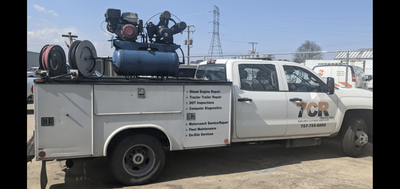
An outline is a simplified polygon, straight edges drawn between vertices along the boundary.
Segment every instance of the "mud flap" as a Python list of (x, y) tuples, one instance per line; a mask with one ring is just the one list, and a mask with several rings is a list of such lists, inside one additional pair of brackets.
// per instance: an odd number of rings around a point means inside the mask
[(34, 157), (35, 157), (34, 140), (34, 132), (36, 131), (33, 131), (33, 135), (32, 136), (27, 143), (27, 162), (31, 162)]
[(42, 161), (42, 164), (40, 178), (40, 183), (41, 189), (45, 189), (48, 181), (47, 177), (46, 168), (46, 161)]

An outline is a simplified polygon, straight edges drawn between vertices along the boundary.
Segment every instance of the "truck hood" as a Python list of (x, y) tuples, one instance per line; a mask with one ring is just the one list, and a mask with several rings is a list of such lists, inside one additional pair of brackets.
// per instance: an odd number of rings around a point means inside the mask
[(368, 90), (355, 88), (351, 88), (339, 87), (340, 88), (335, 88), (335, 93), (339, 98), (348, 97), (352, 97), (369, 98), (373, 98), (373, 92), (372, 92)]

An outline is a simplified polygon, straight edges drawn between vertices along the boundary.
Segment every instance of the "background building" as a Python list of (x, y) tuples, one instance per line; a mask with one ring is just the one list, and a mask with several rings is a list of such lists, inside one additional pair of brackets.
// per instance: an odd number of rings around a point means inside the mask
[(39, 53), (35, 52), (27, 51), (27, 69), (31, 67), (39, 67)]

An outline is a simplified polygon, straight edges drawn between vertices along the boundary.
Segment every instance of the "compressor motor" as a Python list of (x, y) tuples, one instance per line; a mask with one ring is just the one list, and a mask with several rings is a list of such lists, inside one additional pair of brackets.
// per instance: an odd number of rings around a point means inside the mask
[(124, 12), (121, 17), (121, 11), (118, 9), (107, 9), (107, 10), (105, 14), (105, 20), (107, 23), (107, 30), (112, 33), (116, 34), (120, 40), (125, 41), (136, 41), (138, 34), (143, 32), (143, 22), (142, 20), (138, 20), (138, 16), (137, 13), (128, 12)]

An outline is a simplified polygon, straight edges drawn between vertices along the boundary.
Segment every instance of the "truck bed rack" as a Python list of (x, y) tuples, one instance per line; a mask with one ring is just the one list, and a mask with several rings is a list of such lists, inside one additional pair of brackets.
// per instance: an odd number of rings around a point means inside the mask
[(34, 83), (47, 84), (55, 83), (60, 84), (92, 84), (103, 85), (114, 84), (125, 85), (123, 84), (132, 85), (138, 84), (142, 85), (144, 84), (153, 85), (151, 84), (158, 85), (160, 84), (171, 85), (189, 84), (194, 85), (214, 85), (212, 84), (219, 85), (231, 85), (233, 82), (223, 81), (214, 81), (198, 79), (190, 78), (170, 78), (166, 79), (150, 78), (139, 77), (130, 79), (126, 79), (125, 77), (118, 77), (105, 76), (101, 78), (96, 78), (72, 79), (68, 78), (44, 79), (38, 79), (34, 80)]

